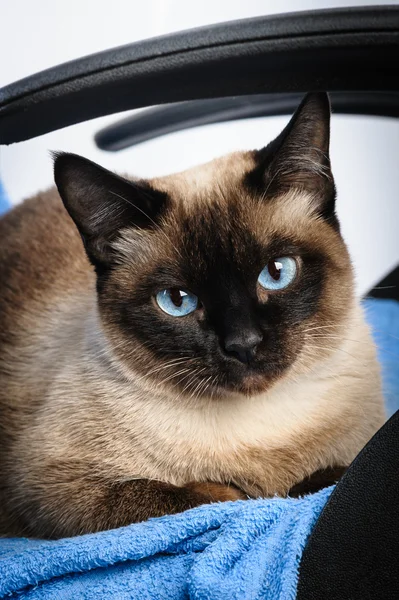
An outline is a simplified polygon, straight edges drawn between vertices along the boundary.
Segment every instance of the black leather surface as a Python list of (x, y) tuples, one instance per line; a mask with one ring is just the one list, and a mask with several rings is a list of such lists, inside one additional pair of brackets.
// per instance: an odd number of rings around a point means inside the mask
[[(369, 297), (390, 299), (394, 300), (399, 301), (399, 265), (393, 270), (376, 285), (367, 295)], [(399, 356), (398, 359), (399, 362)]]
[(305, 549), (301, 564), (297, 600), (388, 600), (399, 599), (399, 410), (380, 430), (357, 457), (339, 483), (317, 522)]
[(269, 92), (303, 92), (320, 89), (337, 90), (399, 90), (399, 7), (391, 6), (319, 11), (243, 20), (185, 32), (113, 49), (56, 67), (20, 81), (0, 90), (0, 143), (6, 144), (23, 140), (88, 119), (133, 108), (183, 100)]
[[(191, 128), (210, 124), (235, 120), (278, 115), (293, 114), (303, 97), (302, 93), (248, 95), (232, 97), (200, 100), (171, 104), (149, 108), (101, 129), (95, 136), (96, 145), (102, 150), (117, 151), (171, 133)], [(334, 92), (330, 94), (333, 113), (370, 115), (399, 117), (399, 92)]]

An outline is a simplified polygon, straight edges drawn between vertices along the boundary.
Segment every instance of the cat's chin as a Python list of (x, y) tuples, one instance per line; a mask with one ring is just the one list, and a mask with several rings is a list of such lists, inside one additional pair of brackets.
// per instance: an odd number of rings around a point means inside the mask
[(272, 387), (278, 378), (277, 376), (273, 377), (269, 375), (267, 376), (257, 373), (250, 373), (244, 377), (239, 381), (229, 382), (216, 386), (214, 392), (214, 397), (218, 396), (223, 397), (234, 395), (243, 395), (248, 397), (252, 396), (256, 396), (266, 392)]

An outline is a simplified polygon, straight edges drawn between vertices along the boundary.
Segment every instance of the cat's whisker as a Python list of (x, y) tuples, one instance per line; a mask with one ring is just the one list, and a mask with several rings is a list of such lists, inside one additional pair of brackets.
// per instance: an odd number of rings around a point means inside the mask
[(198, 390), (200, 389), (204, 382), (204, 380), (200, 380), (195, 387), (190, 395), (188, 399), (190, 400), (190, 399), (194, 397), (197, 391)]
[(197, 394), (196, 398), (198, 399), (203, 391), (203, 389), (210, 380), (212, 377), (212, 375), (210, 375), (207, 379), (200, 381), (200, 382), (193, 391), (189, 398), (189, 400), (194, 397), (197, 392)]
[(208, 408), (208, 412), (210, 413), (212, 409), (212, 407), (216, 393), (217, 393), (217, 387), (219, 383), (219, 379), (218, 376), (215, 376), (211, 383), (211, 392), (209, 397)]
[(201, 369), (197, 370), (193, 372), (193, 376), (190, 378), (188, 382), (183, 389), (181, 393), (182, 394), (187, 390), (189, 390), (191, 385), (194, 385), (196, 381), (197, 376), (201, 374), (202, 372), (206, 370), (205, 366)]
[(187, 369), (187, 368), (176, 372), (161, 381), (158, 385), (159, 386), (163, 385), (167, 382), (185, 373), (190, 372), (191, 372), (191, 369)]
[[(179, 377), (180, 378), (178, 383), (180, 383), (183, 381), (193, 373), (193, 371), (190, 367), (189, 369), (184, 369), (170, 375), (170, 376), (156, 384), (156, 388), (158, 388), (162, 387), (165, 382), (170, 381), (174, 384), (175, 384), (175, 382), (171, 381), (177, 377)], [(182, 374), (187, 373), (184, 377), (180, 377), (180, 375), (184, 375)]]
[(191, 357), (177, 357), (177, 358), (162, 364), (154, 369), (155, 370), (150, 370), (150, 365), (149, 367), (148, 362), (144, 356), (142, 361), (139, 362), (143, 364), (145, 371), (144, 378), (148, 374), (153, 374), (151, 373), (156, 372), (155, 369), (159, 370), (163, 370), (176, 365), (182, 364), (185, 362), (189, 362), (191, 363), (195, 361), (195, 358)]
[(185, 358), (175, 359), (146, 373), (142, 376), (136, 379), (136, 382), (141, 381), (141, 380), (151, 376), (163, 370), (189, 362), (193, 359), (190, 358)]
[(205, 396), (210, 384), (211, 375), (209, 378), (201, 388), (197, 392), (197, 394), (195, 400), (197, 400), (201, 397), (203, 397)]
[(208, 390), (212, 384), (212, 380), (213, 378), (211, 375), (210, 380), (207, 384), (203, 392), (202, 391), (203, 395), (207, 394)]
[(350, 353), (346, 350), (342, 348), (338, 347), (324, 346), (320, 346), (312, 344), (312, 347), (316, 349), (332, 352), (339, 351), (343, 352), (355, 360), (357, 360), (362, 366), (366, 366), (365, 363), (361, 362), (360, 358)]
[[(306, 347), (302, 352), (303, 356), (307, 357), (314, 359), (320, 359), (320, 354), (316, 350), (312, 351), (314, 349)], [(339, 384), (340, 382), (339, 378), (336, 375), (331, 367), (325, 363), (323, 363), (323, 369), (324, 367)], [(308, 367), (308, 372), (312, 372), (312, 367)]]
[(190, 379), (185, 388), (185, 390), (188, 390), (192, 387), (190, 386), (194, 386), (200, 375), (205, 371), (206, 371), (206, 368), (201, 368), (203, 369), (198, 369), (194, 374), (193, 378)]
[(189, 374), (182, 377), (178, 383), (182, 383), (185, 379), (189, 378), (189, 380), (185, 386), (176, 397), (176, 400), (178, 400), (190, 386), (190, 385), (195, 384), (196, 379), (197, 375), (198, 375), (206, 369), (205, 367), (201, 368), (202, 369), (197, 368), (190, 372)]
[[(392, 334), (385, 330), (378, 329), (373, 326), (371, 329), (373, 334), (380, 334), (383, 336), (387, 336), (393, 338), (391, 339), (399, 340), (399, 337)], [(320, 326), (309, 328), (303, 330), (303, 333), (308, 333), (316, 330), (327, 329), (339, 329), (339, 326), (333, 325), (322, 325), (324, 326)], [(329, 335), (328, 332), (327, 335)]]
[[(332, 336), (327, 334), (327, 336), (313, 336), (314, 339), (339, 339), (343, 341), (346, 341), (360, 344), (364, 344), (364, 340), (358, 340), (350, 338), (342, 338), (339, 336)], [(386, 348), (378, 348), (379, 350), (380, 351), (390, 355), (398, 359), (399, 361), (399, 354), (390, 351), (385, 349)]]
[(377, 329), (373, 327), (372, 330), (373, 334), (379, 334), (385, 336), (385, 335), (393, 339), (398, 340), (399, 340), (399, 337), (389, 333), (389, 332), (382, 330)]
[(307, 333), (313, 331), (323, 329), (329, 329), (333, 328), (337, 329), (337, 325), (321, 325), (323, 326), (319, 326), (308, 328), (304, 330), (303, 329), (303, 333)]
[(112, 344), (112, 350), (117, 349), (123, 349), (125, 354), (130, 353), (128, 354), (133, 354), (142, 352), (142, 347), (146, 347), (145, 348), (150, 350), (156, 348), (156, 346), (154, 343), (142, 342), (140, 347), (133, 347), (131, 348), (127, 347), (126, 343), (122, 341), (118, 343), (113, 341)]
[[(201, 389), (201, 394), (204, 398), (205, 397), (211, 384), (211, 381), (208, 380), (206, 384), (202, 390)], [(212, 379), (212, 377), (211, 375), (209, 379)], [(209, 406), (209, 403), (208, 404)]]

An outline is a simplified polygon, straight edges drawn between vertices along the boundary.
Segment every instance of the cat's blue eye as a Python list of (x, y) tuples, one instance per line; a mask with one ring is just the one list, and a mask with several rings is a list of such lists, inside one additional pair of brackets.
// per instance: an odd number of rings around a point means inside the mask
[(258, 278), (259, 283), (265, 290), (280, 290), (285, 288), (295, 279), (297, 272), (297, 265), (296, 260), (290, 257), (283, 257), (279, 258), (271, 259), (266, 266), (261, 272)]
[(169, 288), (157, 293), (156, 297), (156, 301), (159, 307), (166, 313), (172, 316), (177, 317), (185, 316), (195, 311), (198, 306), (198, 298), (194, 294), (175, 288)]

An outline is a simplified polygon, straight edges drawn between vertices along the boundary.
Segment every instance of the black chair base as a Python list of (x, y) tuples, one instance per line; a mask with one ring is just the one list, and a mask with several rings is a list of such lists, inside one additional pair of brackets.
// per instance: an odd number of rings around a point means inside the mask
[(388, 600), (399, 599), (399, 410), (377, 433), (356, 458), (337, 486), (319, 518), (306, 546), (301, 563), (297, 600)]

